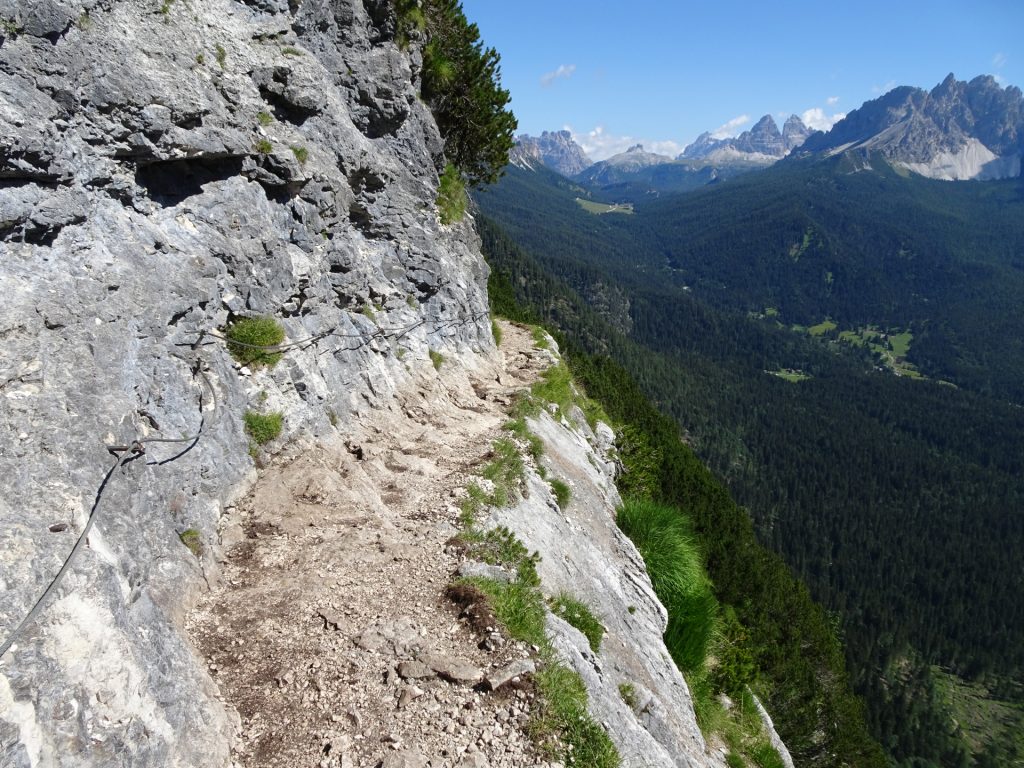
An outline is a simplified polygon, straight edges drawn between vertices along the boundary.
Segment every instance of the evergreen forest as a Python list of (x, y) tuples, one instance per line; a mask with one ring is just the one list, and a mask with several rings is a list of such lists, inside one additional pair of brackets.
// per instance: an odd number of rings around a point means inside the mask
[[(652, 478), (664, 500), (691, 508), (720, 602), (733, 607), (756, 652), (767, 698), (799, 765), (981, 766), (1022, 764), (1024, 608), (1020, 559), (1024, 533), (1024, 181), (948, 183), (909, 176), (876, 159), (840, 157), (797, 160), (681, 194), (637, 204), (635, 215), (594, 215), (576, 201), (600, 194), (543, 169), (530, 172), (510, 166), (500, 183), (475, 195), (494, 296), (510, 296), (507, 308), (558, 329), (582, 381), (613, 417), (634, 425), (634, 448), (654, 458)], [(997, 714), (972, 720), (964, 712), (985, 707)], [(839, 727), (830, 731), (822, 725), (825, 711)]]

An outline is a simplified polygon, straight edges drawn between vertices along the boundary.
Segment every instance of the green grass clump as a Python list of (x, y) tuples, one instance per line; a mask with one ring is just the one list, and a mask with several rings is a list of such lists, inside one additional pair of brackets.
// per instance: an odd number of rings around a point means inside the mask
[(525, 474), (525, 464), (516, 445), (511, 439), (501, 438), (495, 442), (492, 448), (493, 459), (482, 469), (481, 475), (494, 484), (494, 490), (492, 494), (495, 506), (505, 506), (511, 499)]
[(639, 703), (635, 686), (632, 683), (624, 682), (619, 684), (618, 688), (621, 698), (629, 707), (635, 711)]
[(726, 762), (729, 768), (747, 768), (745, 761), (738, 755), (732, 752), (726, 753)]
[(225, 66), (227, 54), (226, 49), (219, 43), (215, 45), (215, 53), (216, 59), (220, 67), (223, 69)]
[(272, 123), (274, 119), (272, 115), (268, 112), (264, 110), (265, 111), (260, 111), (257, 115), (257, 120), (260, 126), (266, 127)]
[(285, 46), (281, 48), (281, 53), (286, 56), (300, 56), (304, 55), (303, 51), (299, 49), (292, 46)]
[(574, 405), (580, 408), (591, 428), (595, 427), (598, 421), (611, 422), (600, 405), (580, 392), (570, 370), (563, 360), (559, 362), (545, 370), (540, 379), (532, 385), (531, 392), (534, 397), (542, 401), (555, 404), (562, 415), (567, 414)]
[[(226, 332), (228, 350), (240, 364), (258, 367), (264, 365), (271, 367), (280, 360), (282, 352), (273, 350), (284, 342), (285, 332), (283, 326), (271, 317), (264, 316), (240, 319), (229, 326)], [(262, 349), (253, 347), (265, 347), (271, 349)]]
[(531, 326), (531, 334), (537, 349), (550, 349), (550, 343), (546, 333), (540, 326)]
[(486, 595), (495, 615), (504, 626), (511, 637), (539, 647), (546, 645), (545, 624), (546, 613), (542, 596), (536, 585), (521, 579), (508, 583), (485, 578), (473, 577), (465, 579), (460, 579), (458, 583), (469, 584), (477, 588)]
[[(456, 580), (448, 593), (469, 586), (482, 594), (494, 615), (510, 637), (540, 649), (540, 668), (535, 677), (538, 692), (528, 730), (537, 747), (551, 759), (560, 760), (567, 766), (618, 768), (621, 759), (607, 734), (588, 714), (586, 690), (581, 677), (558, 662), (545, 630), (547, 612), (537, 570), (538, 554), (531, 554), (509, 529), (501, 526), (484, 532), (476, 528), (476, 515), (487, 505), (507, 502), (524, 475), (525, 464), (514, 442), (506, 438), (495, 441), (490, 460), (479, 473), (493, 483), (494, 491), (488, 495), (476, 482), (469, 485), (467, 496), (462, 502), (462, 519), (465, 529), (459, 538), (469, 556), (486, 562), (512, 567), (516, 579), (510, 583), (492, 579), (472, 577)], [(594, 649), (604, 630), (587, 607), (563, 594), (556, 601), (569, 623), (578, 622)], [(595, 625), (597, 629), (596, 640), (591, 640)]]
[(268, 139), (258, 139), (254, 146), (257, 152), (262, 155), (267, 155), (273, 153), (273, 145)]
[(511, 432), (518, 438), (527, 443), (527, 451), (536, 462), (543, 454), (544, 448), (542, 440), (530, 431), (526, 422), (525, 417), (521, 416), (506, 423), (503, 427)]
[(263, 445), (278, 437), (282, 429), (283, 423), (283, 414), (279, 412), (264, 414), (249, 410), (244, 413), (245, 428), (256, 444)]
[(484, 594), (495, 616), (513, 639), (541, 648), (542, 665), (535, 677), (538, 694), (528, 730), (540, 750), (550, 758), (562, 760), (566, 765), (593, 768), (616, 768), (621, 764), (618, 752), (603, 728), (593, 720), (587, 709), (587, 691), (580, 676), (557, 661), (545, 632), (545, 609), (542, 595), (536, 583), (520, 576), (515, 582), (505, 583), (483, 578), (463, 579), (456, 583), (474, 586)]
[(469, 483), (466, 496), (460, 503), (462, 524), (471, 529), (476, 523), (479, 513), (488, 506), (502, 507), (507, 505), (513, 498), (525, 475), (525, 465), (516, 445), (513, 441), (507, 438), (496, 440), (492, 448), (490, 461), (481, 469), (480, 475), (491, 482), (493, 490), (488, 494), (478, 483)]
[(306, 147), (299, 145), (291, 145), (291, 149), (295, 157), (300, 164), (305, 164), (309, 157), (309, 152)]
[(544, 753), (553, 758), (562, 760), (566, 765), (590, 768), (617, 768), (622, 762), (614, 744), (601, 726), (588, 714), (586, 689), (579, 675), (561, 664), (551, 663), (543, 667), (536, 676), (539, 699), (537, 711), (530, 722), (529, 731)]
[(785, 764), (777, 751), (766, 739), (751, 746), (748, 750), (748, 754), (759, 768), (784, 768)]
[(550, 604), (553, 613), (561, 618), (584, 634), (592, 651), (598, 654), (605, 629), (587, 605), (568, 594), (563, 592), (551, 599)]
[(549, 481), (557, 501), (559, 508), (564, 510), (571, 499), (571, 490), (567, 483), (559, 479), (555, 478)]
[(187, 547), (196, 558), (200, 558), (204, 550), (200, 533), (197, 529), (190, 528), (179, 533), (179, 538), (183, 544)]
[(501, 329), (499, 325), (496, 321), (492, 319), (491, 324), (492, 336), (494, 340), (496, 346), (500, 346), (502, 341), (503, 334)]
[(678, 509), (646, 501), (632, 500), (625, 503), (616, 516), (618, 525), (634, 543), (642, 555), (656, 593), (668, 611), (669, 623), (664, 638), (667, 649), (679, 668), (686, 674), (703, 670), (718, 621), (718, 606), (711, 583), (704, 570), (701, 554), (687, 520)]
[(437, 205), (441, 222), (446, 226), (461, 220), (466, 212), (467, 198), (464, 182), (460, 173), (454, 165), (448, 164), (440, 177), (437, 201)]
[(444, 356), (440, 352), (430, 349), (428, 352), (431, 361), (435, 370), (440, 370), (445, 360)]

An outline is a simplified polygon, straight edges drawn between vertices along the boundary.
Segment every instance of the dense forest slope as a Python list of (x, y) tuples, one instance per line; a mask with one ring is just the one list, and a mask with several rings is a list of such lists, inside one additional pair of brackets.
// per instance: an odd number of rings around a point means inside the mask
[(907, 177), (873, 157), (839, 156), (822, 161), (795, 160), (700, 191), (639, 207), (634, 216), (591, 215), (554, 176), (511, 169), (499, 186), (478, 196), (481, 207), (530, 253), (531, 271), (563, 280), (587, 300), (596, 319), (624, 333), (627, 344), (611, 345), (585, 323), (570, 319), (555, 290), (526, 283), (516, 289), (532, 294), (540, 311), (579, 336), (590, 350), (611, 352), (657, 403), (679, 421), (698, 451), (751, 514), (760, 538), (783, 556), (841, 622), (854, 685), (866, 698), (874, 732), (895, 759), (957, 765), (968, 757), (952, 722), (935, 702), (929, 664), (943, 665), (969, 677), (1019, 678), (1024, 640), (1016, 554), (1024, 542), (1021, 383), (1024, 366), (1020, 305), (1024, 290), (1024, 196), (1020, 180), (957, 184)]

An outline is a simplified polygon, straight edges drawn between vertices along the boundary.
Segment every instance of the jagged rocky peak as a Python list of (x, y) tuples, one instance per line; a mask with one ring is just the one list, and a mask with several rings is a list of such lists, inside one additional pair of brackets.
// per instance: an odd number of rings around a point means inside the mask
[(750, 130), (742, 133), (735, 141), (733, 146), (739, 151), (754, 154), (766, 155), (770, 157), (782, 157), (785, 153), (783, 138), (775, 121), (771, 115), (764, 115)]
[(774, 118), (770, 115), (764, 115), (753, 127), (734, 138), (716, 138), (709, 132), (702, 133), (696, 141), (687, 146), (678, 158), (682, 160), (703, 160), (713, 164), (726, 165), (733, 163), (744, 163), (769, 164), (787, 155), (804, 142), (811, 132), (796, 114), (788, 118), (781, 133)]
[(1020, 89), (1014, 86), (1001, 87), (992, 76), (979, 76), (968, 82), (959, 81), (951, 74), (930, 91), (907, 86), (898, 87), (854, 110), (827, 133), (813, 135), (804, 145), (804, 151), (824, 153), (855, 151), (877, 153), (889, 161), (925, 176), (947, 180), (1007, 178), (1021, 176), (1021, 158), (1024, 153), (1024, 100)]
[(802, 119), (798, 116), (793, 114), (786, 120), (782, 130), (782, 137), (785, 151), (787, 154), (800, 147), (813, 132), (813, 130), (806, 126)]
[(563, 130), (554, 132), (544, 131), (539, 138), (524, 134), (517, 137), (513, 162), (535, 160), (567, 177), (575, 176), (592, 164), (582, 147), (574, 140), (570, 131)]

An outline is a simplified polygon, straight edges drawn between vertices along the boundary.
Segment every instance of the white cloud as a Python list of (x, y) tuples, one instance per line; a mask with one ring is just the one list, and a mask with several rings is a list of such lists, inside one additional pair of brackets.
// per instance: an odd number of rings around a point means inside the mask
[(642, 144), (645, 151), (665, 155), (674, 158), (682, 151), (683, 146), (673, 140), (652, 140), (639, 138), (627, 135), (616, 135), (608, 133), (602, 124), (585, 133), (577, 133), (572, 127), (567, 125), (564, 129), (570, 131), (572, 137), (584, 150), (589, 157), (595, 162), (605, 160), (614, 155), (624, 152), (636, 144)]
[(806, 110), (802, 113), (801, 118), (806, 126), (812, 129), (826, 131), (830, 129), (834, 124), (843, 119), (847, 115), (844, 113), (835, 113), (830, 116), (821, 107), (817, 107)]
[(1001, 52), (997, 52), (993, 57), (992, 61), (992, 65), (997, 69), (1001, 69), (1007, 64), (1008, 58), (1006, 54)]
[(556, 70), (546, 73), (540, 77), (540, 82), (543, 87), (550, 87), (556, 81), (560, 79), (566, 79), (572, 76), (576, 70), (576, 64), (564, 65), (559, 66)]
[(750, 116), (745, 114), (736, 117), (730, 120), (713, 131), (711, 133), (712, 138), (721, 139), (732, 137), (736, 135), (737, 129), (745, 125), (751, 121)]
[(685, 146), (671, 140), (655, 141), (643, 142), (646, 151), (668, 156), (674, 158), (681, 154)]
[(827, 105), (832, 106), (836, 105), (840, 101), (840, 97), (836, 96), (833, 96), (826, 99)]

